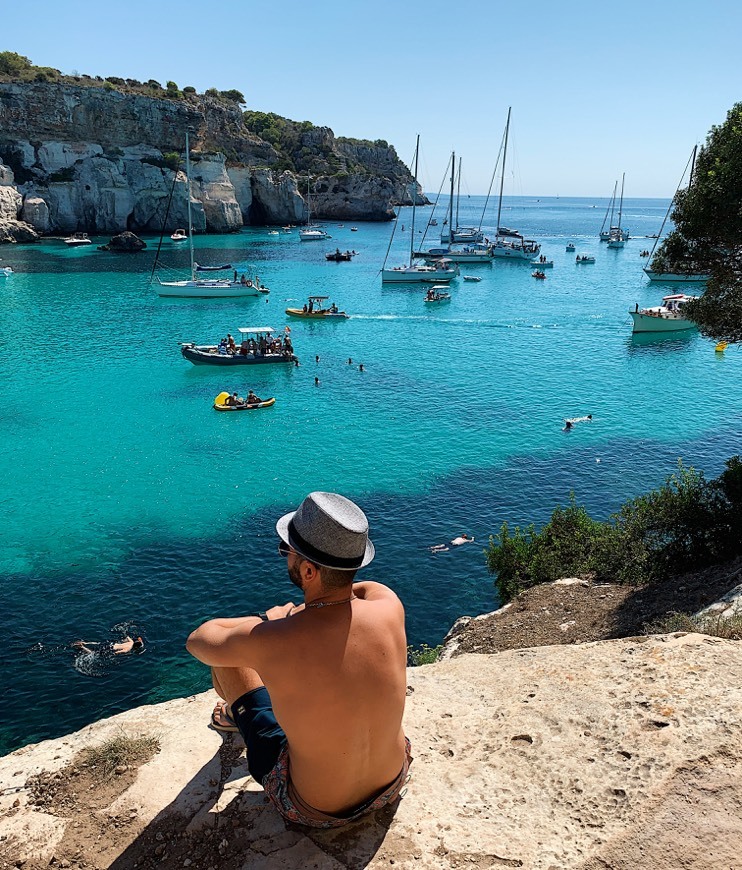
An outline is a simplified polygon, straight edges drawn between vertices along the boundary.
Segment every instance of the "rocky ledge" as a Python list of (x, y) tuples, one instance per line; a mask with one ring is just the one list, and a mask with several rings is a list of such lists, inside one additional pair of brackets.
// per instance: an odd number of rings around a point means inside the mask
[[(224, 737), (206, 727), (215, 697), (212, 693), (136, 709), (94, 724), (66, 738), (28, 746), (0, 760), (0, 866), (100, 868), (272, 868), (459, 868), (513, 867), (528, 870), (678, 870), (726, 870), (740, 866), (739, 846), (742, 841), (742, 765), (738, 750), (742, 733), (742, 645), (697, 634), (684, 634), (515, 650), (489, 655), (465, 654), (449, 661), (409, 670), (406, 726), (415, 758), (406, 792), (398, 805), (340, 831), (311, 833), (287, 827), (248, 774), (241, 739), (232, 735)], [(122, 735), (157, 737), (161, 749), (138, 769), (119, 769), (105, 788), (92, 782), (77, 756), (81, 749)]]

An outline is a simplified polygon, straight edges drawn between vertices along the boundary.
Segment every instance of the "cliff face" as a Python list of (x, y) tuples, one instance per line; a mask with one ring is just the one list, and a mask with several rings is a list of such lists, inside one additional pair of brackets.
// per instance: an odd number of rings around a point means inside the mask
[[(159, 99), (102, 88), (46, 83), (0, 83), (0, 232), (19, 241), (37, 233), (70, 232), (76, 230), (105, 233), (170, 230), (186, 224), (185, 178), (181, 172), (174, 177), (175, 156), (183, 154), (185, 129), (191, 128), (193, 222), (196, 231), (229, 232), (247, 224), (299, 222), (308, 212), (295, 175), (275, 170), (279, 157), (274, 148), (246, 128), (239, 108), (210, 97), (191, 97), (181, 100)], [(409, 200), (409, 174), (391, 148), (338, 139), (326, 128), (314, 128), (306, 133), (306, 145), (332, 157), (327, 166), (334, 174), (312, 179), (312, 215), (328, 218), (386, 220), (392, 216), (391, 202)], [(176, 184), (167, 221), (165, 217), (172, 186)]]

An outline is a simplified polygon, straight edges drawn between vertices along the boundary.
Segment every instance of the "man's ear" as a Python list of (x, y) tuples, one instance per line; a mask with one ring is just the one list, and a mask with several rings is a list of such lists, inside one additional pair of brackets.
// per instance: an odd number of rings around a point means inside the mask
[(302, 562), (300, 572), (301, 570), (302, 577), (305, 582), (310, 582), (315, 579), (316, 579), (319, 574), (320, 570), (318, 566), (308, 560), (304, 559)]

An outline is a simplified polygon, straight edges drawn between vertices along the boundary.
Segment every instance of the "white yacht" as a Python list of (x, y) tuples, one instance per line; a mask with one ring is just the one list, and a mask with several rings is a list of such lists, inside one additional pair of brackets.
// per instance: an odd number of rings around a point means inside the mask
[(630, 311), (633, 322), (633, 333), (665, 332), (685, 330), (695, 328), (695, 323), (687, 319), (682, 308), (690, 301), (694, 300), (698, 297), (689, 296), (682, 294), (675, 294), (663, 297), (663, 305), (639, 309), (638, 303), (634, 311)]

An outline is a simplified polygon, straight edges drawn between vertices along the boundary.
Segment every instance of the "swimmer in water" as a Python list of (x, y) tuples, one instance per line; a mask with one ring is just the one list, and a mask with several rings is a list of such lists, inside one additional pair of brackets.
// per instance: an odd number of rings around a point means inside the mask
[(447, 544), (441, 544), (432, 546), (428, 549), (433, 553), (444, 552), (448, 551), (452, 547), (456, 547), (474, 541), (474, 537), (463, 532), (462, 534), (454, 538)]
[(584, 422), (592, 422), (592, 413), (584, 416), (573, 418), (569, 418), (565, 420), (565, 428), (571, 428), (573, 424)]
[(78, 651), (89, 654), (107, 652), (109, 651), (116, 655), (127, 654), (133, 652), (142, 652), (144, 649), (144, 643), (141, 635), (134, 639), (127, 635), (121, 641), (114, 643), (87, 642), (81, 640), (75, 641), (71, 644), (72, 648)]

